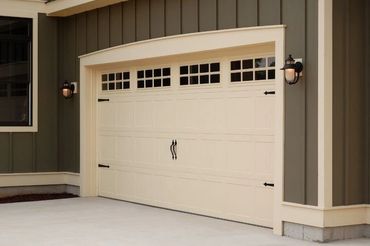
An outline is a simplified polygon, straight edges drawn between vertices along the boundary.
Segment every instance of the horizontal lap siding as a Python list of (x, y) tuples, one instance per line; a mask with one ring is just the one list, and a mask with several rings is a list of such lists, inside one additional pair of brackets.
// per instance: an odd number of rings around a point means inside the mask
[[(63, 31), (64, 35), (60, 36), (60, 43), (67, 43), (76, 38), (69, 29), (74, 30), (78, 26), (78, 34), (87, 35), (85, 46), (83, 42), (78, 44), (80, 50), (88, 52), (122, 43), (128, 43), (151, 38), (202, 31), (240, 27), (283, 24), (287, 24), (286, 41), (286, 54), (291, 53), (296, 57), (302, 57), (307, 65), (305, 69), (305, 78), (295, 87), (286, 87), (287, 99), (286, 104), (287, 118), (286, 141), (287, 150), (285, 154), (285, 170), (290, 169), (295, 172), (286, 171), (285, 180), (285, 200), (305, 204), (316, 205), (317, 199), (317, 123), (317, 58), (317, 29), (317, 1), (304, 0), (162, 0), (130, 0), (130, 1), (85, 13), (87, 22), (80, 22), (74, 17), (67, 17), (71, 22), (75, 21), (75, 27), (70, 26), (65, 19), (60, 19), (59, 33)], [(76, 133), (78, 126), (76, 122), (78, 118), (76, 112), (79, 102), (76, 98), (64, 103), (59, 116), (60, 152), (59, 159), (63, 170), (69, 171), (78, 170), (79, 163), (76, 157), (78, 152), (78, 135), (71, 135), (70, 132)], [(59, 81), (68, 78), (79, 81), (77, 69), (74, 65), (74, 71), (68, 71), (66, 66), (60, 66), (59, 75)], [(64, 49), (61, 44), (59, 62), (76, 64), (76, 55), (62, 54)], [(69, 134), (68, 139), (60, 135)], [(76, 47), (68, 47), (76, 52)], [(74, 157), (64, 158), (66, 154)], [(67, 162), (75, 160), (73, 164)], [(118, 30), (121, 25), (122, 32)]]

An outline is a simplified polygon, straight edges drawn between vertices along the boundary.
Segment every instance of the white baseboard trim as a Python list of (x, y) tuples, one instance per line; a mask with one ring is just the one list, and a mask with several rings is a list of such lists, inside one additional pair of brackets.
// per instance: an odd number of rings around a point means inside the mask
[(319, 207), (289, 203), (284, 202), (282, 205), (282, 220), (288, 222), (323, 228), (356, 225), (366, 224), (370, 224), (370, 205), (366, 204), (343, 206), (333, 207), (324, 209)]
[(80, 186), (80, 173), (62, 172), (41, 172), (39, 173), (18, 173), (4, 174), (0, 174), (0, 187), (9, 187), (24, 186), (47, 185), (53, 185), (64, 184), (76, 186)]

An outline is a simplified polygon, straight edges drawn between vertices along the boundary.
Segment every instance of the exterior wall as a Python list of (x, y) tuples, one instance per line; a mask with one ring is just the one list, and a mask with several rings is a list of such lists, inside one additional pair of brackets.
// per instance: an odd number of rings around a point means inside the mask
[(57, 144), (57, 127), (58, 123), (57, 114), (57, 101), (56, 97), (57, 89), (57, 62), (57, 20), (52, 18), (47, 18), (45, 15), (39, 14), (39, 58), (38, 105), (39, 109), (38, 118), (38, 132), (34, 133), (8, 133), (4, 132), (0, 133), (0, 173), (9, 173), (54, 171), (58, 170), (58, 166), (57, 153), (58, 149)]
[[(291, 54), (304, 60), (305, 68), (303, 81), (295, 86), (286, 86), (286, 115), (285, 190), (285, 201), (317, 205), (317, 25), (317, 1), (307, 0), (169, 0), (130, 0), (126, 2), (64, 18), (59, 20), (59, 87), (65, 79), (72, 81), (79, 80), (79, 66), (77, 56), (83, 54), (125, 43), (165, 36), (178, 34), (238, 27), (270, 25), (283, 23), (287, 25), (286, 42), (286, 55)], [(59, 98), (59, 162), (63, 171), (79, 171), (79, 119), (78, 115), (79, 101), (78, 96), (70, 101)]]
[[(365, 6), (367, 5), (367, 16), (369, 16), (369, 1), (363, 0), (335, 0), (333, 3), (334, 24), (333, 29), (333, 71), (333, 206), (342, 205), (369, 203), (369, 169), (368, 164), (369, 118), (369, 82), (370, 84), (366, 55), (366, 50), (369, 59), (369, 18), (366, 25), (366, 10)], [(368, 42), (365, 41), (366, 35)]]

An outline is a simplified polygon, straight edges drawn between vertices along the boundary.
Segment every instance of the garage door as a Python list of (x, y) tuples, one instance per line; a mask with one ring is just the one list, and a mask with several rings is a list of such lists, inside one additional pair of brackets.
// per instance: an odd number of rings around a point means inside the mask
[(122, 67), (109, 70), (100, 71), (97, 77), (98, 98), (97, 137), (98, 193), (102, 196), (178, 210), (265, 226), (272, 227), (273, 198), (274, 114), (275, 59), (272, 54), (263, 55), (189, 61), (130, 67)]

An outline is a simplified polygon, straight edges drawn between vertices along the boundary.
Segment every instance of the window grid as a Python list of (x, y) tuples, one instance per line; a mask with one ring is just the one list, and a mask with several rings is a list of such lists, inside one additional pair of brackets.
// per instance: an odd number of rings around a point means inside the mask
[(232, 60), (230, 63), (230, 69), (231, 71), (230, 76), (230, 80), (232, 83), (239, 82), (247, 82), (266, 81), (275, 79), (275, 57), (271, 56), (264, 57), (259, 57), (236, 60)]
[(198, 85), (220, 83), (220, 64), (219, 62), (215, 62), (213, 63), (208, 63), (196, 64), (186, 65), (180, 66), (180, 86), (194, 85)]
[(139, 89), (150, 88), (154, 88), (169, 87), (171, 84), (171, 68), (169, 67), (165, 67), (163, 68), (154, 68), (142, 70), (138, 70), (137, 73), (137, 88)]
[(104, 91), (117, 91), (126, 90), (130, 89), (130, 73), (129, 71), (126, 71), (122, 72), (118, 72), (112, 73), (102, 74), (101, 79), (102, 84), (101, 85), (101, 90)]

